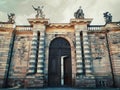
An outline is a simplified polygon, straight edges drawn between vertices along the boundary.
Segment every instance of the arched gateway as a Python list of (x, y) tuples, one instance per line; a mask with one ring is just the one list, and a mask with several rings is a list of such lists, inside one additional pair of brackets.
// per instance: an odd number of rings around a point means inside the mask
[(58, 38), (53, 39), (50, 44), (49, 51), (49, 57), (48, 72), (48, 85), (51, 86), (71, 86), (72, 82), (72, 67), (71, 62), (72, 64), (71, 59), (71, 48), (69, 42), (65, 39), (60, 37), (56, 37)]
[(120, 39), (120, 31), (119, 22), (110, 22), (103, 25), (90, 25), (92, 18), (84, 18), (84, 14), (81, 9), (78, 9), (79, 13), (75, 13), (75, 18), (71, 19), (69, 23), (50, 23), (49, 20), (45, 18), (43, 14), (39, 12), (42, 8), (36, 8), (38, 12), (35, 18), (28, 18), (30, 25), (16, 25), (12, 22), (15, 17), (9, 18), (8, 22), (0, 22), (0, 88), (4, 87), (9, 88), (36, 88), (40, 87), (59, 86), (69, 86), (85, 88), (102, 88), (106, 87), (108, 88), (115, 87), (120, 88), (120, 47), (119, 49), (120, 42), (119, 37)]

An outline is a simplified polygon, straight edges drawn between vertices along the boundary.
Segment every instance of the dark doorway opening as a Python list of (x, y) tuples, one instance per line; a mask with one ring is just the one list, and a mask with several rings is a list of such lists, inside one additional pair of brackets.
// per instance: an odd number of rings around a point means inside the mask
[(71, 57), (71, 50), (69, 42), (66, 39), (59, 37), (51, 41), (49, 49), (49, 56), (48, 71), (48, 85), (53, 87), (64, 86), (71, 86), (72, 84), (72, 72)]

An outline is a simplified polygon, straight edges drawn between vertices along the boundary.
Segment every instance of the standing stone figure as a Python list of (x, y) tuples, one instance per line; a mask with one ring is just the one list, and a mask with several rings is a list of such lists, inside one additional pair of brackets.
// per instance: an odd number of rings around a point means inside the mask
[(15, 14), (14, 13), (10, 13), (9, 15), (8, 13), (8, 22), (11, 23), (15, 23)]
[(84, 14), (82, 8), (81, 10), (81, 5), (78, 10), (74, 13), (74, 17), (78, 19), (79, 18), (84, 18)]
[(107, 12), (106, 12), (104, 13), (103, 13), (105, 20), (106, 23), (108, 23), (112, 22), (112, 17), (111, 13)]
[(32, 5), (33, 8), (36, 12), (37, 10), (36, 18), (44, 18), (45, 16), (44, 14), (43, 16), (43, 11), (42, 10), (43, 6), (40, 7), (39, 5), (38, 8), (36, 8)]

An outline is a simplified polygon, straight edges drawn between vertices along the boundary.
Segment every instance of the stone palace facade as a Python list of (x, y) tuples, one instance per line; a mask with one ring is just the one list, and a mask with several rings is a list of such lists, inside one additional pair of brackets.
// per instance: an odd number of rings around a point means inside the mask
[(60, 86), (60, 87), (64, 86), (77, 87), (120, 87), (120, 22), (112, 22), (105, 25), (90, 25), (92, 18), (75, 19), (71, 19), (69, 23), (49, 23), (49, 19), (43, 18), (44, 19), (36, 18), (31, 18), (27, 21), (29, 21), (30, 25), (15, 25), (11, 23), (5, 22), (0, 22), (0, 87), (25, 87), (23, 88), (32, 87), (56, 87)]

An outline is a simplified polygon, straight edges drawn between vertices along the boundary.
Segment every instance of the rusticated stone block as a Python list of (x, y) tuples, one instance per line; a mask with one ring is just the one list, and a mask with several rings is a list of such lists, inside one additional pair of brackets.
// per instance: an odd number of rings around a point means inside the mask
[(28, 77), (25, 81), (25, 87), (29, 88), (32, 87), (44, 87), (44, 80), (35, 78), (36, 79), (31, 78), (33, 79), (29, 78), (28, 80)]
[(8, 78), (8, 83), (7, 87), (11, 88), (15, 88), (15, 87), (19, 88), (23, 88), (24, 86), (24, 79), (22, 78), (10, 78), (9, 80)]
[(76, 80), (75, 85), (76, 87), (89, 88), (95, 88), (96, 86), (95, 78), (89, 77), (81, 77), (77, 79)]

